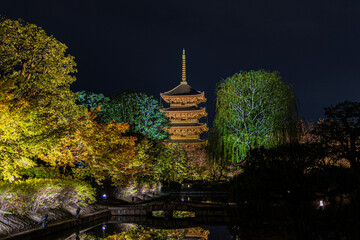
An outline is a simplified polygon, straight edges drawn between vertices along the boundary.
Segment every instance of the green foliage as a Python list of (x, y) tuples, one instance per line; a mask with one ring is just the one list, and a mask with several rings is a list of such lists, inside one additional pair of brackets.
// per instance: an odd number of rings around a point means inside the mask
[(79, 100), (76, 102), (86, 107), (89, 111), (93, 111), (99, 107), (101, 107), (106, 104), (107, 104), (110, 99), (106, 97), (103, 94), (99, 93), (101, 94), (91, 93), (93, 92), (79, 91), (81, 92), (77, 92)]
[(352, 168), (360, 168), (360, 103), (345, 101), (329, 107), (325, 108), (325, 119), (319, 122), (312, 131), (326, 147), (328, 151), (328, 156), (336, 160), (348, 159)]
[(272, 147), (284, 143), (297, 137), (296, 126), (297, 114), (296, 99), (290, 87), (282, 81), (280, 75), (275, 72), (268, 72), (261, 70), (257, 71), (241, 72), (220, 82), (217, 87), (216, 95), (217, 93), (215, 128), (211, 133), (209, 141), (211, 153), (217, 159), (229, 160), (234, 163), (242, 161), (246, 156), (249, 150), (259, 147)]
[[(101, 106), (101, 111), (96, 115), (98, 116), (97, 121), (100, 123), (106, 123), (112, 120), (119, 122), (129, 123), (130, 127), (128, 131), (130, 135), (140, 135), (153, 140), (161, 140), (167, 137), (167, 132), (165, 131), (168, 121), (164, 114), (159, 111), (161, 107), (158, 101), (151, 96), (142, 93), (126, 92), (111, 96), (110, 98), (103, 98), (101, 94), (96, 94), (90, 93), (84, 94), (82, 91), (79, 95), (81, 99), (80, 103), (89, 108), (96, 108), (97, 106)], [(86, 95), (86, 98), (81, 96)]]
[(33, 24), (27, 23), (21, 20), (15, 21), (3, 18), (0, 22), (0, 141), (0, 179), (13, 180), (21, 177), (20, 172), (24, 169), (35, 166), (34, 160), (38, 155), (46, 152), (58, 144), (60, 139), (72, 131), (74, 122), (85, 116), (86, 109), (75, 104), (76, 95), (70, 89), (70, 84), (74, 82), (75, 78), (72, 74), (76, 72), (74, 58), (66, 53), (66, 45), (47, 35), (43, 29)]
[(163, 145), (160, 153), (156, 160), (156, 164), (154, 167), (161, 181), (175, 181), (180, 182), (185, 179), (186, 179), (188, 171), (188, 161), (186, 152), (182, 146), (178, 144), (174, 143), (169, 143)]
[(138, 105), (137, 101), (138, 93), (132, 92), (125, 92), (110, 96), (109, 101), (105, 103), (102, 109), (103, 112), (97, 121), (102, 122), (109, 122), (114, 119), (116, 122), (125, 122), (131, 124), (129, 131), (132, 132), (134, 131), (133, 126), (135, 117), (137, 113), (138, 109)]
[(132, 167), (137, 168), (139, 173), (140, 173), (138, 177), (135, 181), (138, 184), (154, 184), (158, 182), (158, 180), (156, 177), (154, 166), (157, 165), (156, 160), (163, 146), (161, 143), (153, 143), (155, 142), (145, 138), (137, 142), (135, 149), (135, 156), (132, 162)]
[(25, 177), (34, 178), (56, 178), (60, 177), (60, 175), (58, 171), (54, 169), (46, 167), (42, 167), (34, 167), (25, 169), (21, 174), (22, 175)]
[(30, 211), (36, 212), (40, 209), (54, 208), (61, 207), (68, 204), (73, 204), (79, 206), (86, 206), (91, 203), (95, 202), (95, 190), (89, 185), (82, 182), (65, 179), (29, 179), (24, 181), (17, 181), (10, 183), (4, 181), (0, 182), (0, 210), (16, 212), (20, 214)]
[(161, 107), (158, 101), (153, 98), (148, 96), (144, 94), (140, 94), (137, 98), (138, 107), (138, 111), (136, 115), (135, 126), (135, 131), (140, 133), (145, 136), (151, 139), (157, 140), (161, 140), (167, 137), (168, 133), (164, 130), (167, 126), (168, 120), (163, 113), (160, 112)]

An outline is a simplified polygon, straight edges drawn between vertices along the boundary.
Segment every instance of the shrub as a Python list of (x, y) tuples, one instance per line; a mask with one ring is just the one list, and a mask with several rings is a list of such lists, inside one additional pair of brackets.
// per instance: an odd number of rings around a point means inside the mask
[(68, 179), (29, 179), (24, 181), (6, 182), (0, 182), (0, 210), (16, 212), (20, 214), (29, 211), (37, 212), (40, 209), (54, 208), (61, 207), (68, 204), (74, 204), (78, 206), (85, 206), (95, 201), (95, 190), (89, 185), (82, 182), (78, 182)]
[[(59, 197), (61, 193), (62, 188), (61, 184), (52, 181), (48, 179), (48, 182), (45, 182), (41, 179), (33, 179), (29, 182), (33, 184), (34, 184), (34, 188), (33, 192), (29, 191), (29, 193), (33, 195), (32, 200), (31, 212), (37, 212), (39, 208), (55, 208), (59, 206), (60, 205), (60, 201)], [(26, 184), (24, 185), (29, 184), (29, 183), (24, 183)]]
[(54, 169), (48, 167), (44, 167), (40, 166), (41, 167), (34, 167), (23, 170), (25, 171), (21, 174), (23, 175), (30, 178), (56, 178), (60, 175), (58, 171)]
[(91, 203), (95, 202), (95, 198), (96, 192), (89, 184), (82, 182), (75, 181), (71, 180), (62, 180), (64, 185), (63, 186), (63, 190), (62, 195), (64, 196), (62, 202), (64, 205), (69, 204), (74, 204), (78, 206), (86, 206)]

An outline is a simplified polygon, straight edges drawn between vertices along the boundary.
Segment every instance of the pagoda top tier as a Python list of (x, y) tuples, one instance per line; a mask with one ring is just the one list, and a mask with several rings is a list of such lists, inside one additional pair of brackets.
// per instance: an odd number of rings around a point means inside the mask
[(186, 61), (185, 50), (183, 50), (182, 61), (182, 80), (179, 85), (169, 91), (160, 94), (160, 95), (167, 103), (174, 104), (198, 104), (206, 101), (206, 99), (204, 93), (205, 92), (201, 92), (194, 89), (187, 83), (186, 78)]
[(200, 95), (203, 93), (194, 89), (185, 82), (181, 82), (178, 86), (167, 92), (163, 93), (161, 93), (162, 95), (171, 96), (191, 95)]
[(192, 88), (186, 83), (181, 83), (180, 85), (171, 90), (167, 92), (163, 93), (160, 94), (161, 98), (166, 102), (174, 106), (179, 104), (179, 106), (188, 105), (188, 104), (192, 105), (196, 105), (200, 103), (205, 102), (206, 100), (204, 93), (205, 92), (200, 92), (195, 90)]

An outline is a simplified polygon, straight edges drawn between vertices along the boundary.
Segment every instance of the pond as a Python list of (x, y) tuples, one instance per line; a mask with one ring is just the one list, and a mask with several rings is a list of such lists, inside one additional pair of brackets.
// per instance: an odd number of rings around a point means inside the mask
[[(43, 240), (82, 239), (86, 240), (105, 239), (109, 236), (115, 235), (120, 239), (126, 236), (130, 239), (139, 239), (139, 236), (152, 236), (156, 239), (195, 239), (222, 240), (239, 239), (243, 240), (254, 239), (313, 239), (317, 240), (324, 239), (360, 239), (360, 205), (335, 206), (327, 205), (321, 208), (312, 202), (288, 202), (247, 202), (239, 203), (234, 207), (228, 209), (226, 217), (198, 215), (185, 211), (177, 211), (171, 218), (160, 211), (154, 211), (151, 216), (114, 216), (110, 218), (100, 220), (89, 225), (85, 226), (42, 239)], [(209, 202), (209, 198), (184, 197), (180, 196), (178, 200), (181, 205), (193, 202)]]
[[(194, 212), (186, 211), (173, 211), (172, 216), (167, 216), (164, 211), (153, 211), (151, 216), (116, 216), (106, 219), (102, 219), (96, 222), (67, 231), (43, 238), (38, 240), (87, 239), (85, 240), (100, 239), (105, 239), (109, 236), (115, 235), (124, 237), (126, 236), (133, 240), (137, 238), (133, 236), (143, 236), (153, 234), (154, 238), (161, 239), (202, 239), (215, 240), (219, 239), (230, 240), (232, 236), (228, 227), (229, 219), (222, 221), (223, 218), (213, 216), (207, 217), (206, 215), (196, 216)], [(164, 204), (177, 203), (183, 205), (195, 203), (200, 204), (204, 203), (205, 205), (211, 203), (212, 205), (223, 204), (227, 202), (228, 197), (220, 194), (219, 196), (204, 196), (184, 194), (179, 195), (175, 194), (175, 196), (167, 197)], [(160, 201), (155, 202), (159, 203)]]
[(112, 236), (120, 233), (121, 236), (133, 236), (136, 234), (137, 236), (144, 235), (151, 233), (155, 236), (161, 236), (178, 237), (181, 239), (203, 239), (216, 240), (221, 239), (228, 240), (232, 239), (230, 232), (226, 226), (205, 226), (188, 228), (170, 229), (165, 229), (146, 227), (139, 225), (131, 223), (111, 222), (105, 222), (79, 235), (79, 239), (87, 237), (91, 240), (91, 237), (99, 237), (104, 238), (108, 236)]
[[(152, 234), (154, 238), (159, 239), (195, 239), (202, 240), (200, 239), (216, 240), (220, 239), (229, 240), (233, 238), (227, 226), (221, 225), (196, 226), (196, 223), (193, 227), (179, 228), (169, 228), (165, 229), (154, 226), (141, 225), (133, 221), (135, 218), (121, 218), (114, 217), (107, 219), (103, 219), (100, 221), (95, 222), (90, 225), (84, 226), (59, 233), (39, 239), (40, 240), (75, 240), (79, 239), (84, 240), (88, 240), (105, 239), (110, 236), (117, 236), (118, 238), (113, 239), (126, 239), (119, 237), (128, 237), (127, 239), (135, 239)], [(146, 216), (141, 219), (137, 219), (144, 223)], [(145, 238), (149, 240), (153, 238)]]

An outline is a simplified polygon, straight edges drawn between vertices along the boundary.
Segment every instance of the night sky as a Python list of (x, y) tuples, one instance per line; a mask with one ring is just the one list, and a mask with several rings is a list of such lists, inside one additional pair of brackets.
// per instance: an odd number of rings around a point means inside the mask
[(103, 0), (0, 0), (0, 14), (12, 19), (22, 18), (43, 28), (50, 35), (54, 36), (69, 47), (68, 53), (74, 56), (78, 66), (77, 81), (71, 86), (74, 91), (83, 90), (107, 94), (121, 92), (128, 89), (149, 93), (159, 100), (159, 93), (167, 91), (178, 85), (181, 80), (181, 50), (185, 47), (187, 55), (187, 81), (195, 90), (205, 91), (210, 124), (213, 120), (215, 109), (215, 88), (219, 81), (242, 70), (261, 69), (280, 72), (284, 81), (290, 84), (299, 100), (301, 116), (309, 120), (315, 120), (323, 116), (323, 107), (346, 100), (360, 101), (360, 79), (359, 75), (360, 53), (360, 0), (354, 0), (186, 0)]

